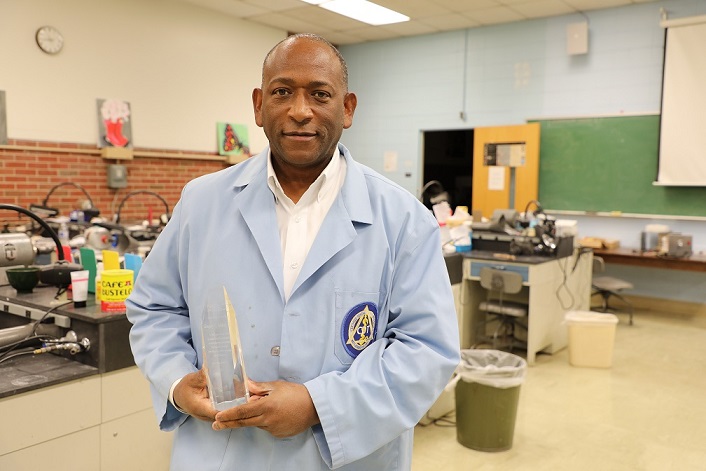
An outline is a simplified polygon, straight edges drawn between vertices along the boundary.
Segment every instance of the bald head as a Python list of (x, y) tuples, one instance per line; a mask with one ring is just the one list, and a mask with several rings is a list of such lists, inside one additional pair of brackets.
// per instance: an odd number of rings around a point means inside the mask
[(298, 41), (306, 40), (320, 43), (326, 46), (337, 58), (340, 66), (344, 89), (346, 92), (348, 89), (348, 75), (347, 66), (345, 60), (336, 47), (326, 39), (318, 35), (310, 33), (300, 33), (289, 36), (275, 45), (268, 53), (263, 61), (262, 74), (262, 79), (263, 85), (265, 80), (265, 70), (274, 54), (279, 50), (287, 47)]

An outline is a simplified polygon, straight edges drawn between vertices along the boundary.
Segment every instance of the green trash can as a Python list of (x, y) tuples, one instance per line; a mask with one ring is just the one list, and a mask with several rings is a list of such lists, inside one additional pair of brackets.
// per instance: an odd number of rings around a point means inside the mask
[(523, 358), (509, 353), (495, 350), (470, 349), (461, 351), (461, 361), (457, 370), (455, 395), (456, 399), (456, 417), (457, 441), (465, 447), (480, 451), (495, 452), (508, 450), (512, 447), (521, 385), (524, 381), (527, 365)]

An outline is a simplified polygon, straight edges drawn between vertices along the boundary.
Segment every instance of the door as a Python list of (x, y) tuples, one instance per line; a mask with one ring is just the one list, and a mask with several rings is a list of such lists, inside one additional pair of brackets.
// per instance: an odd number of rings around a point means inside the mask
[(531, 124), (494, 127), (481, 127), (474, 130), (472, 203), (474, 211), (481, 210), (484, 217), (491, 217), (495, 209), (514, 209), (521, 213), (530, 201), (538, 198), (539, 147), (540, 131), (540, 123), (529, 123)]

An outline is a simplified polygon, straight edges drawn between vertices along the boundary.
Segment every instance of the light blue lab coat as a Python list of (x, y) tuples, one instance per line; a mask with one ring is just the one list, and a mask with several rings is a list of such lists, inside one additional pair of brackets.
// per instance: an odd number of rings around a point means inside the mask
[[(273, 195), (266, 183), (266, 163), (268, 151), (230, 168), (195, 179), (185, 186), (172, 218), (149, 254), (127, 303), (128, 318), (134, 325), (129, 336), (136, 363), (151, 383), (154, 405), (162, 430), (176, 430), (171, 464), (173, 470), (285, 470), (310, 471), (334, 468), (365, 471), (408, 470), (411, 466), (413, 427), (437, 398), (459, 361), (458, 327), (448, 275), (442, 256), (438, 226), (431, 213), (407, 191), (354, 160), (344, 146), (338, 146), (348, 165), (344, 185), (322, 224), (288, 300), (284, 301), (282, 257)], [(213, 432), (210, 423), (179, 413), (166, 399), (173, 381), (199, 369), (202, 364), (201, 318), (207, 292), (219, 284), (225, 285), (237, 313), (247, 373), (255, 381), (285, 380), (306, 385), (322, 423), (292, 438), (278, 439), (255, 427)], [(364, 309), (368, 314), (367, 333), (374, 336), (368, 344), (353, 327)], [(353, 348), (367, 345), (359, 352)]]

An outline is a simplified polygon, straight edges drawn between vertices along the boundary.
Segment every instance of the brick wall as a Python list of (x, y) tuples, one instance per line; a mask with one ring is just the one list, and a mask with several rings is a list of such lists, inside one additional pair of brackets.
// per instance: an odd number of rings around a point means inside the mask
[[(63, 182), (73, 182), (84, 188), (103, 217), (110, 219), (126, 195), (133, 191), (146, 190), (159, 194), (167, 203), (171, 211), (179, 198), (182, 187), (193, 178), (223, 169), (228, 166), (224, 161), (168, 158), (136, 157), (132, 160), (117, 161), (102, 158), (95, 146), (80, 144), (14, 140), (10, 139), (7, 146), (37, 147), (39, 150), (0, 149), (0, 203), (13, 204), (29, 209), (30, 204), (41, 204), (52, 187)], [(147, 194), (138, 194), (126, 200), (121, 211), (121, 223), (139, 222), (147, 218), (151, 207), (155, 218), (164, 212), (164, 204), (155, 196)], [(46, 205), (59, 209), (61, 215), (68, 215), (73, 209), (77, 209), (86, 197), (80, 190), (70, 184), (55, 189)], [(117, 163), (127, 166), (128, 186), (122, 189), (110, 189), (107, 185), (107, 165)], [(30, 222), (29, 218), (12, 211), (0, 210), (0, 225)], [(181, 153), (173, 150), (142, 149), (153, 152)], [(188, 152), (189, 155), (201, 154), (208, 157), (216, 155), (203, 152)], [(56, 152), (44, 150), (38, 148), (58, 148)]]

